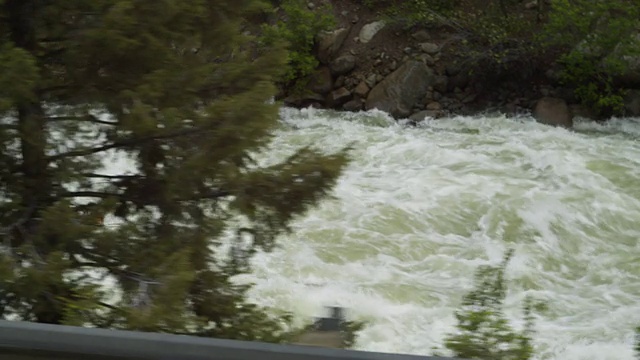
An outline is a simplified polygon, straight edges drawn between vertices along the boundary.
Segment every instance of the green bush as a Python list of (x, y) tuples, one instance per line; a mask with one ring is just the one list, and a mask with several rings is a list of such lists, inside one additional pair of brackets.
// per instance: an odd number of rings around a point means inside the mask
[(575, 89), (575, 95), (582, 103), (603, 115), (616, 114), (622, 112), (624, 92), (616, 86), (614, 79), (624, 72), (627, 66), (625, 56), (640, 56), (640, 44), (633, 37), (640, 25), (640, 9), (633, 1), (595, 2), (588, 0), (558, 0), (553, 2), (549, 18), (541, 37), (547, 47), (561, 47), (564, 51), (558, 62), (563, 65), (562, 82)]
[(288, 68), (283, 77), (282, 81), (286, 83), (307, 77), (318, 66), (318, 62), (313, 53), (314, 42), (317, 34), (324, 30), (328, 30), (334, 25), (335, 21), (331, 13), (330, 5), (323, 5), (311, 11), (307, 6), (307, 2), (303, 0), (282, 0), (276, 10), (280, 18), (274, 25), (264, 25), (263, 41), (268, 45), (278, 41), (285, 41), (288, 45)]

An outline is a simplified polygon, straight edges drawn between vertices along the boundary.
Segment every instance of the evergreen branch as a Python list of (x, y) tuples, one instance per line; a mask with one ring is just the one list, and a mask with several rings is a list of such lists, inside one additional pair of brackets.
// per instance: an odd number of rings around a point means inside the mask
[(114, 179), (134, 179), (141, 178), (144, 176), (140, 175), (109, 175), (93, 173), (83, 173), (82, 176), (90, 178)]
[(57, 196), (60, 198), (84, 197), (102, 198), (103, 199), (114, 197), (122, 197), (122, 194), (94, 191), (75, 191), (73, 192), (64, 192)]
[(22, 216), (18, 219), (9, 225), (2, 228), (0, 228), (0, 235), (5, 235), (12, 231), (14, 229), (21, 226), (27, 222), (33, 214), (35, 212), (36, 208), (35, 204), (33, 204), (27, 209), (26, 209)]
[(206, 129), (201, 128), (195, 128), (191, 129), (186, 129), (170, 133), (150, 135), (148, 136), (134, 137), (118, 140), (106, 145), (92, 148), (81, 149), (73, 150), (48, 157), (47, 160), (51, 162), (65, 158), (91, 155), (113, 149), (131, 147), (144, 144), (151, 141), (174, 138), (201, 133)]
[(96, 117), (92, 115), (87, 115), (83, 116), (59, 116), (47, 117), (46, 120), (55, 122), (58, 121), (85, 121), (93, 123), (101, 124), (106, 125), (110, 125), (114, 126), (119, 124), (118, 122), (108, 121), (101, 120)]

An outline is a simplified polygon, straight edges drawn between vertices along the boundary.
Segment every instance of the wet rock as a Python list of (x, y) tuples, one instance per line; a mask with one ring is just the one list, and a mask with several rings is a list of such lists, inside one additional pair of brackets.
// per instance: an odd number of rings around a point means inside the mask
[(378, 84), (369, 92), (365, 106), (367, 110), (375, 108), (389, 113), (396, 118), (406, 117), (410, 115), (412, 110), (425, 96), (434, 79), (433, 71), (422, 62), (413, 60), (405, 63), (397, 70), (391, 74)]
[(360, 31), (359, 36), (359, 41), (362, 43), (366, 43), (370, 42), (377, 33), (385, 27), (386, 23), (383, 21), (377, 21), (364, 25)]
[(348, 111), (355, 112), (359, 111), (363, 109), (363, 101), (358, 99), (354, 99), (354, 100), (349, 101), (342, 106), (343, 110)]
[(599, 116), (596, 113), (584, 106), (579, 104), (573, 104), (569, 106), (571, 114), (575, 117), (579, 117), (592, 120), (598, 120)]
[(549, 97), (544, 97), (537, 101), (533, 114), (537, 121), (543, 124), (562, 127), (571, 128), (573, 124), (571, 112), (566, 102), (562, 99)]
[(331, 59), (335, 56), (344, 43), (349, 32), (349, 29), (345, 28), (340, 28), (333, 31), (320, 33), (317, 38), (317, 57), (319, 61), (325, 64), (329, 63)]
[(332, 90), (333, 86), (333, 81), (331, 72), (328, 67), (323, 66), (319, 68), (311, 75), (309, 83), (307, 88), (313, 92), (320, 94), (326, 94)]
[(344, 87), (342, 87), (330, 93), (327, 100), (329, 106), (336, 108), (342, 105), (351, 99), (352, 95), (350, 91)]
[(360, 97), (361, 98), (365, 98), (369, 92), (370, 90), (369, 86), (363, 81), (358, 84), (354, 90), (354, 94)]
[(442, 105), (438, 102), (434, 101), (427, 104), (426, 109), (429, 110), (440, 110), (442, 109)]
[(286, 97), (283, 101), (284, 105), (294, 107), (303, 107), (312, 106), (315, 104), (324, 103), (324, 98), (321, 94), (309, 93), (302, 95), (294, 95)]
[(348, 73), (355, 68), (356, 60), (355, 56), (349, 54), (347, 55), (343, 55), (338, 57), (332, 61), (331, 60), (330, 66), (331, 72), (335, 75), (342, 75)]
[(408, 118), (411, 120), (415, 122), (421, 122), (427, 119), (427, 118), (436, 119), (440, 118), (444, 116), (444, 112), (443, 111), (435, 110), (423, 110), (413, 114)]

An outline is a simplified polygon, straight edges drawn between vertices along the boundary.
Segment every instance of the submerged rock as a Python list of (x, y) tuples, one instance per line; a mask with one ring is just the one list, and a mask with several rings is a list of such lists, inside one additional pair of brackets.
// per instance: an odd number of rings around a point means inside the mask
[(533, 115), (537, 121), (543, 124), (554, 126), (558, 126), (567, 128), (571, 128), (573, 126), (572, 115), (570, 109), (564, 99), (548, 97), (544, 97), (537, 101)]

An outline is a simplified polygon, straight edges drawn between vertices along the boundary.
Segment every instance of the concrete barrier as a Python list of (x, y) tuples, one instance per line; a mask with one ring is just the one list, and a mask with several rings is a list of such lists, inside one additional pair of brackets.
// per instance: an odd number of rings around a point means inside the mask
[(176, 335), (89, 328), (21, 322), (0, 321), (0, 359), (5, 360), (170, 360), (439, 360), (446, 358), (355, 351), (312, 346), (286, 345), (230, 340), (215, 339)]

